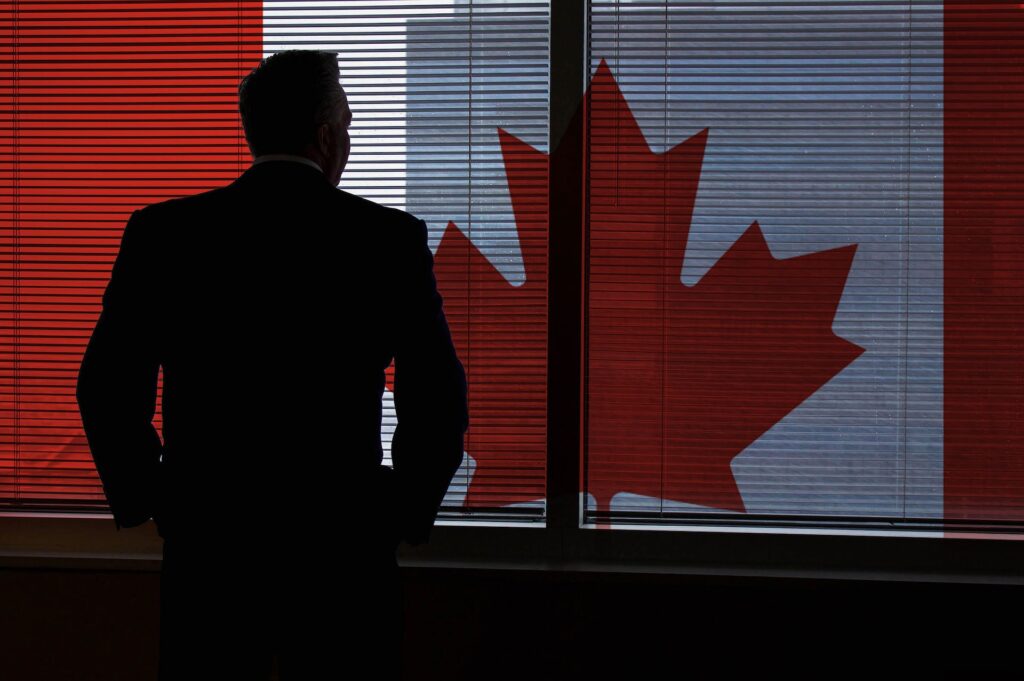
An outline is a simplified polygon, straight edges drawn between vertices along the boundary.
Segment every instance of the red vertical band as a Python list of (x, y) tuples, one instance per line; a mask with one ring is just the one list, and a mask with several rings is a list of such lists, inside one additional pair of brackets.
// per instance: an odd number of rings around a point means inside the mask
[(15, 58), (0, 66), (0, 257), (0, 269), (14, 284), (0, 291), (2, 326), (12, 332), (0, 360), (0, 402), (17, 418), (0, 421), (0, 494), (27, 507), (63, 502), (91, 503), (103, 499), (78, 418), (75, 384), (82, 353), (99, 312), (100, 300), (128, 215), (143, 205), (229, 183), (251, 163), (237, 112), (237, 83), (262, 57), (262, 2), (36, 2), (0, 3), (0, 34), (13, 43)]
[(1019, 2), (947, 3), (945, 7), (944, 98), (944, 368), (944, 498), (946, 519), (1024, 520), (1024, 247), (1024, 138), (1020, 135), (1024, 114), (1024, 10)]

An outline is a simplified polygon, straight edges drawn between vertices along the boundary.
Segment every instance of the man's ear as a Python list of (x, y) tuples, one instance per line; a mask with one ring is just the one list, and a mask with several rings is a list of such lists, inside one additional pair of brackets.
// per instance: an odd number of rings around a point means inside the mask
[(333, 135), (329, 123), (324, 123), (319, 126), (317, 133), (317, 138), (318, 150), (323, 157), (328, 157), (333, 147)]

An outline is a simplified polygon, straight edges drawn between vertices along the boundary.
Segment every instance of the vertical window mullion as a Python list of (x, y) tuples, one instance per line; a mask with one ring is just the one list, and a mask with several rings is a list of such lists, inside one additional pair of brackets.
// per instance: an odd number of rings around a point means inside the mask
[(561, 0), (551, 5), (549, 127), (550, 142), (549, 203), (548, 377), (547, 518), (548, 532), (558, 532), (563, 538), (579, 530), (582, 513), (580, 493), (582, 442), (582, 373), (583, 289), (582, 285), (584, 202), (583, 129), (580, 107), (588, 75), (586, 47), (586, 0)]

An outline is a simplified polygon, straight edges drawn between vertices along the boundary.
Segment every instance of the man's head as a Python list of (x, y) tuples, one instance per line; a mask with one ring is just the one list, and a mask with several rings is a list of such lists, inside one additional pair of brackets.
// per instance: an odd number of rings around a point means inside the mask
[(329, 180), (337, 185), (349, 157), (350, 143), (348, 128), (351, 121), (351, 114), (344, 91), (341, 86), (336, 53), (304, 50), (288, 50), (266, 58), (242, 80), (239, 86), (239, 109), (247, 142), (254, 157), (267, 154), (292, 154), (305, 156), (320, 164)]

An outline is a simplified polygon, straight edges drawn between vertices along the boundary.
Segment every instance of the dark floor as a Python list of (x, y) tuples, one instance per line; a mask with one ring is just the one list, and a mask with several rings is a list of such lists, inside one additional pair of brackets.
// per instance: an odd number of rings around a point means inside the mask
[[(403, 575), (406, 603), (406, 679), (545, 679), (728, 678), (765, 675), (830, 679), (851, 674), (882, 679), (897, 671), (912, 678), (1022, 678), (1018, 622), (1024, 590), (1020, 587), (799, 580), (639, 576), (461, 570), (405, 569)], [(154, 572), (0, 568), (0, 680), (147, 681), (155, 678), (159, 606), (158, 575)]]

